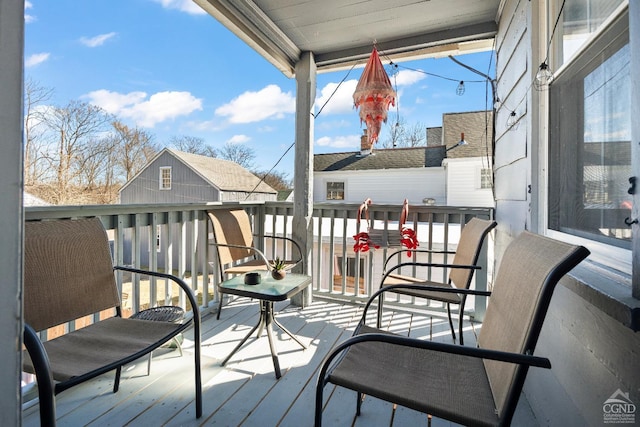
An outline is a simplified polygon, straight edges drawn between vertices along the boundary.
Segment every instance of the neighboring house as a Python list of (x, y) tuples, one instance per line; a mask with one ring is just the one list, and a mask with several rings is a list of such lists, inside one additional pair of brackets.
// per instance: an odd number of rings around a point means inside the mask
[[(173, 149), (165, 148), (157, 155), (135, 176), (120, 189), (120, 204), (195, 203), (241, 201), (276, 201), (278, 192), (255, 175), (235, 162), (178, 151)], [(139, 253), (142, 265), (149, 265), (149, 254), (153, 251), (157, 251), (157, 267), (162, 268), (176, 268), (180, 253), (181, 244), (192, 246), (193, 230), (186, 230), (184, 243), (180, 241), (183, 237), (183, 232), (176, 223), (171, 231), (173, 241), (169, 241), (169, 230), (165, 227), (159, 227), (153, 234), (156, 238), (140, 241), (140, 250), (132, 250), (133, 236), (125, 235), (125, 254)], [(166, 260), (163, 256), (170, 243), (173, 249), (172, 260)], [(184, 261), (187, 267), (191, 265), (190, 251)], [(196, 242), (199, 248), (206, 242)], [(131, 259), (124, 259), (128, 264)]]
[[(437, 205), (460, 206), (493, 207), (492, 172), (490, 159), (492, 150), (492, 112), (479, 111), (443, 114), (443, 128), (427, 128), (427, 146), (373, 150), (368, 147), (366, 137), (361, 137), (361, 151), (314, 155), (314, 202), (333, 201), (358, 203), (368, 198), (379, 204), (401, 204), (406, 197), (410, 204), (433, 203)], [(467, 145), (457, 145), (463, 132)]]
[[(443, 164), (446, 171), (446, 206), (472, 206), (495, 207), (493, 188), (493, 173), (491, 160), (493, 149), (492, 139), (493, 131), (493, 112), (477, 111), (475, 112), (451, 113), (443, 114), (442, 142), (447, 148), (447, 154)], [(467, 145), (457, 145), (462, 139), (462, 133)]]
[[(492, 171), (490, 161), (492, 149), (492, 112), (472, 112), (443, 114), (443, 127), (426, 129), (427, 146), (373, 150), (368, 146), (366, 135), (362, 136), (360, 151), (342, 153), (320, 154), (314, 156), (314, 202), (360, 203), (367, 198), (371, 198), (374, 205), (383, 204), (396, 204), (399, 212), (405, 197), (411, 205), (430, 204), (445, 206), (494, 207)], [(356, 255), (350, 246), (342, 253), (341, 243), (334, 243), (333, 251), (328, 242), (324, 241), (321, 249), (326, 260), (334, 253), (334, 290), (341, 286), (342, 276), (346, 276), (347, 287), (351, 292), (358, 274), (360, 287), (364, 285), (369, 275), (380, 278), (384, 262), (382, 251), (372, 251)], [(417, 236), (422, 243), (431, 238), (431, 248), (444, 249), (444, 235), (436, 231), (432, 236)], [(358, 230), (354, 220), (348, 220), (346, 235), (351, 236), (367, 228), (363, 223)], [(324, 278), (329, 276), (329, 265), (323, 265)], [(448, 232), (457, 233), (460, 229), (452, 225)], [(397, 229), (397, 222), (389, 222), (390, 229)], [(458, 145), (463, 132), (466, 145)], [(326, 225), (322, 229), (329, 230), (329, 221), (325, 219)], [(370, 262), (372, 256), (372, 270), (365, 268)], [(426, 258), (422, 261), (437, 262)]]
[(165, 148), (155, 157), (135, 176), (124, 185), (119, 192), (121, 204), (157, 203), (182, 203), (248, 201), (276, 201), (278, 192), (255, 175), (235, 162), (178, 151), (173, 149)]

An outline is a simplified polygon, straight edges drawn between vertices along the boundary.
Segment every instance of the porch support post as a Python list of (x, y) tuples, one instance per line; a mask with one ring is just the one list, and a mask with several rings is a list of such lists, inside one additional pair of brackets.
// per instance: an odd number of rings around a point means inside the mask
[[(640, 184), (640, 122), (638, 118), (640, 114), (640, 77), (637, 72), (631, 72), (631, 145), (632, 173)], [(630, 69), (635, 71), (640, 65), (640, 4), (636, 1), (629, 1), (629, 32), (631, 64)], [(632, 226), (633, 238), (633, 242), (632, 253), (634, 254), (632, 262), (632, 294), (634, 298), (640, 299), (640, 255), (640, 224), (636, 223)], [(631, 214), (631, 219), (640, 219), (640, 190), (636, 190), (635, 196), (633, 194), (633, 208)]]
[(24, 1), (18, 0), (0, 0), (0, 145), (2, 152), (0, 159), (0, 192), (2, 199), (0, 206), (0, 228), (2, 235), (0, 246), (0, 270), (2, 274), (0, 286), (0, 362), (3, 368), (0, 373), (0, 414), (2, 414), (2, 425), (15, 426), (21, 425), (20, 388), (22, 338), (23, 333), (22, 312), (21, 308), (22, 282), (23, 178), (22, 134), (23, 122), (22, 98), (23, 79)]
[[(316, 92), (316, 65), (312, 52), (303, 52), (295, 67), (296, 89), (295, 159), (294, 170), (294, 208), (292, 237), (300, 243), (303, 251), (304, 265), (296, 267), (295, 272), (308, 274), (312, 273), (311, 254), (313, 243), (313, 157), (314, 125), (313, 108)], [(292, 298), (293, 304), (303, 307), (308, 306), (312, 300), (312, 285)]]

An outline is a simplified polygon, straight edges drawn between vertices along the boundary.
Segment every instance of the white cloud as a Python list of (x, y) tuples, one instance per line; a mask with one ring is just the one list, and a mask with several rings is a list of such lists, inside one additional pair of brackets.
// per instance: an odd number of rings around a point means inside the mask
[(106, 90), (97, 90), (83, 96), (83, 98), (88, 98), (90, 103), (99, 106), (108, 112), (123, 118), (131, 120), (140, 126), (150, 128), (161, 122), (182, 116), (186, 116), (197, 110), (202, 110), (202, 100), (195, 97), (188, 92), (169, 91), (156, 93), (147, 98), (147, 94), (143, 92), (134, 92), (123, 94)]
[(415, 70), (400, 70), (396, 76), (395, 81), (398, 86), (409, 86), (414, 84), (426, 78), (426, 74), (422, 72)]
[(35, 21), (36, 20), (35, 16), (26, 13), (27, 8), (28, 9), (32, 9), (33, 8), (33, 4), (29, 1), (25, 1), (25, 13), (24, 15), (25, 23), (30, 23)]
[(50, 56), (50, 53), (39, 53), (37, 54), (33, 54), (29, 56), (29, 57), (25, 59), (25, 67), (32, 67), (44, 62), (48, 60)]
[(319, 146), (333, 147), (336, 148), (360, 148), (360, 135), (347, 135), (349, 136), (327, 137), (322, 137), (316, 140), (315, 144)]
[(163, 8), (170, 9), (176, 9), (180, 11), (185, 12), (189, 14), (206, 14), (206, 12), (199, 6), (192, 1), (194, 0), (153, 0), (156, 2), (161, 4)]
[(228, 103), (223, 105), (215, 110), (215, 114), (223, 117), (227, 117), (229, 122), (234, 124), (258, 122), (267, 119), (281, 119), (287, 114), (295, 114), (295, 99), (291, 92), (283, 93), (278, 85), (269, 85), (259, 91), (255, 92), (248, 91), (240, 95)]
[(226, 141), (231, 144), (240, 144), (245, 143), (251, 140), (251, 138), (246, 135), (241, 134), (239, 135), (235, 135)]
[[(322, 88), (320, 92), (320, 96), (316, 98), (316, 113), (319, 111), (320, 115), (329, 114), (342, 114), (354, 112), (354, 107), (353, 94), (358, 82), (357, 80), (347, 80), (338, 87), (338, 83), (329, 83)], [(320, 108), (322, 108), (321, 113)]]
[(102, 45), (109, 39), (115, 36), (116, 34), (114, 31), (109, 33), (103, 34), (92, 37), (91, 38), (83, 37), (80, 38), (80, 42), (86, 46), (91, 47), (97, 47)]

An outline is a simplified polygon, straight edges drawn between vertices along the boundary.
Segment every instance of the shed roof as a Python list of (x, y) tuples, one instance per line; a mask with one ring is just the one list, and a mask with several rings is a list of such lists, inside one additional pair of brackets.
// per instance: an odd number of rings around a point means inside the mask
[(276, 190), (264, 182), (258, 177), (237, 163), (227, 160), (178, 151), (177, 149), (164, 149), (169, 152), (188, 166), (203, 178), (222, 191), (234, 191), (268, 193), (277, 194)]

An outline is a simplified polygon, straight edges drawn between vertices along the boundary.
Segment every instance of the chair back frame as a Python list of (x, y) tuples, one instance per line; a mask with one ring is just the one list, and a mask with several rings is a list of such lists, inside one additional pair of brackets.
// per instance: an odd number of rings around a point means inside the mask
[[(533, 355), (555, 287), (561, 278), (590, 253), (585, 247), (569, 245), (525, 230), (509, 246), (502, 257), (492, 290), (492, 294), (478, 338), (478, 347), (507, 352)], [(525, 365), (517, 365), (487, 360), (483, 360), (496, 405), (501, 418), (510, 419), (513, 415), (529, 367)]]

